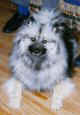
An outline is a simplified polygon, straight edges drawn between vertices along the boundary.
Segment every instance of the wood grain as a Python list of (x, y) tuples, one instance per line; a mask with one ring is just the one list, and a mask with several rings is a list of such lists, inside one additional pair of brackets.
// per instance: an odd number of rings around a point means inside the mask
[[(19, 110), (14, 110), (10, 108), (7, 106), (8, 102), (7, 94), (6, 96), (4, 91), (0, 89), (0, 115), (80, 115), (80, 69), (77, 69), (76, 67), (75, 71), (76, 71), (74, 75), (73, 81), (76, 85), (76, 91), (68, 98), (64, 101), (64, 107), (59, 111), (55, 112), (50, 109), (51, 99), (50, 101), (51, 94), (48, 92), (31, 92), (27, 90), (26, 89), (23, 93), (23, 97), (21, 107)], [(10, 34), (6, 34), (2, 32), (2, 29), (6, 22), (11, 16), (13, 13), (12, 8), (10, 11), (10, 8), (6, 5), (7, 3), (9, 7), (9, 3), (8, 3), (4, 0), (0, 4), (0, 86), (7, 80), (11, 77), (11, 72), (9, 67), (8, 66), (9, 56), (12, 48), (12, 44), (13, 38), (15, 35), (15, 33)]]

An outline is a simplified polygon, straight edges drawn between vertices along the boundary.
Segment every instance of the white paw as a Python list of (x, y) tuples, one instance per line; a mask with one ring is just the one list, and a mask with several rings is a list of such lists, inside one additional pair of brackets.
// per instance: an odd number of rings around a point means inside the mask
[(9, 100), (8, 107), (12, 108), (13, 109), (19, 109), (21, 106), (20, 102), (18, 102), (13, 99), (11, 100)]
[(16, 109), (20, 108), (22, 99), (22, 88), (23, 90), (22, 86), (23, 87), (21, 83), (18, 81), (12, 78), (13, 79), (8, 80), (4, 85), (4, 90), (6, 91), (8, 98), (8, 104), (7, 105), (12, 108), (15, 109)]
[(51, 109), (56, 111), (61, 109), (63, 105), (62, 101), (58, 101), (60, 100), (56, 101), (54, 99), (54, 101), (51, 105)]

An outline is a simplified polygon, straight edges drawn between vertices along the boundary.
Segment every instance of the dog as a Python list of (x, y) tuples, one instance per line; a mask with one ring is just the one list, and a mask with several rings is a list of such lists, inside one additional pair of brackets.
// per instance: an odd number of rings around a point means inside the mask
[[(29, 18), (18, 31), (15, 40), (14, 38), (12, 53), (10, 57), (10, 66), (13, 74), (11, 79), (6, 83), (5, 84), (5, 90), (6, 88), (10, 99), (10, 104), (13, 108), (17, 107), (16, 108), (20, 106), (20, 105), (22, 90), (19, 90), (19, 88), (22, 89), (26, 88), (32, 91), (51, 91), (53, 92), (52, 96), (52, 100), (51, 107), (54, 110), (59, 110), (63, 105), (63, 101), (65, 97), (69, 96), (75, 88), (75, 84), (71, 81), (70, 77), (72, 77), (72, 70), (76, 55), (77, 47), (76, 40), (73, 35), (71, 29), (66, 25), (65, 20), (65, 19), (62, 14), (58, 11), (57, 10), (49, 11), (47, 9), (43, 9), (36, 13), (35, 13), (31, 16)], [(15, 94), (14, 93), (16, 89), (15, 84), (16, 80), (17, 80), (22, 84), (20, 85), (19, 85), (17, 90)], [(13, 102), (15, 96), (16, 101)], [(16, 95), (19, 95), (17, 99)]]

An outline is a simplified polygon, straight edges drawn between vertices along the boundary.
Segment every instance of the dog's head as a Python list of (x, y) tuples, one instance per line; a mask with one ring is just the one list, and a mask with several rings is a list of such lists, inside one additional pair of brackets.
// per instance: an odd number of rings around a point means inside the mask
[(64, 44), (62, 40), (61, 39), (62, 32), (64, 29), (63, 19), (60, 15), (59, 13), (55, 13), (55, 11), (50, 12), (46, 10), (44, 11), (40, 11), (39, 13), (35, 14), (28, 20), (26, 24), (25, 23), (19, 32), (18, 31), (17, 37), (15, 41), (16, 46), (19, 54), (22, 58), (26, 66), (29, 66), (36, 70), (40, 70), (40, 69), (45, 67), (49, 67), (53, 64), (57, 62), (60, 58), (62, 59), (64, 53), (64, 57), (66, 55), (65, 52)]

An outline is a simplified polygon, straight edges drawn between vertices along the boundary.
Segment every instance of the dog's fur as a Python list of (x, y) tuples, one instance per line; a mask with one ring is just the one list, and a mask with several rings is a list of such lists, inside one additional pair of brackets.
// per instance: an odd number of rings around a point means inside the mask
[[(12, 69), (14, 79), (15, 79), (19, 80), (22, 84), (22, 85), (31, 90), (41, 91), (42, 90), (53, 90), (54, 92), (52, 98), (52, 108), (57, 109), (59, 109), (62, 105), (62, 101), (66, 95), (67, 97), (67, 95), (72, 92), (74, 86), (72, 82), (70, 81), (69, 77), (71, 77), (73, 64), (75, 59), (76, 51), (76, 42), (74, 37), (73, 37), (71, 29), (65, 24), (65, 20), (61, 13), (56, 11), (55, 10), (50, 12), (47, 10), (42, 10), (37, 13), (33, 14), (26, 23), (22, 26), (20, 30), (17, 34), (16, 38), (14, 41), (14, 46), (10, 60), (10, 65)], [(7, 84), (7, 86), (11, 87), (13, 86), (9, 86), (10, 83), (15, 81), (14, 80), (10, 80)], [(15, 91), (15, 86), (14, 89)]]

